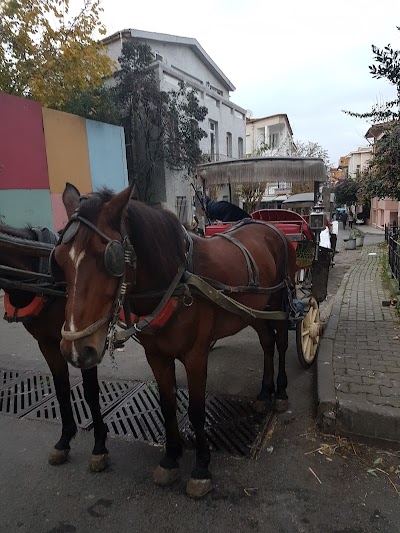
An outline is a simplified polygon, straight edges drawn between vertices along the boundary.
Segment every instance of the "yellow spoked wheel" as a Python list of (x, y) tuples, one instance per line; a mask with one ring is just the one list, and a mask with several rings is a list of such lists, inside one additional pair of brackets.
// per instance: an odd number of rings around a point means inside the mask
[(310, 299), (310, 309), (301, 322), (296, 326), (296, 338), (297, 350), (300, 363), (304, 368), (309, 368), (316, 358), (319, 346), (321, 330), (320, 317), (318, 304), (314, 297)]

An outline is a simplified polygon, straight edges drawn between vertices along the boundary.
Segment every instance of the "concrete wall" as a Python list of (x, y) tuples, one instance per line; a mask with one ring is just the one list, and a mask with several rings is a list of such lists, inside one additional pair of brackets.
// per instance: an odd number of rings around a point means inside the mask
[(109, 125), (91, 120), (86, 120), (86, 125), (88, 149), (92, 189), (95, 191), (105, 186), (116, 191), (120, 191), (128, 186), (128, 180), (124, 132), (121, 127)]
[(29, 224), (36, 226), (42, 226), (54, 230), (55, 228), (53, 219), (52, 206), (49, 189), (38, 190), (40, 189), (34, 189), (24, 190), (20, 189), (18, 190), (1, 190), (0, 195), (0, 213), (4, 218), (4, 222), (8, 225), (16, 227), (23, 227)]
[(82, 194), (86, 194), (92, 191), (86, 124), (86, 120), (79, 116), (50, 109), (43, 108), (43, 124), (45, 136), (50, 188), (51, 193), (62, 193), (65, 187), (67, 181), (75, 185)]

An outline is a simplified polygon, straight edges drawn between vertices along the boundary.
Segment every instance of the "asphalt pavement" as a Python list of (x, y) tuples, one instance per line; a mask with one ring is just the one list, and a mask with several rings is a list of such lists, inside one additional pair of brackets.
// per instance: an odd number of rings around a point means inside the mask
[[(400, 520), (399, 492), (400, 454), (397, 447), (371, 445), (338, 436), (327, 435), (318, 430), (315, 417), (318, 407), (317, 364), (308, 370), (301, 368), (297, 359), (294, 332), (290, 332), (290, 340), (287, 357), (289, 412), (274, 417), (253, 458), (213, 451), (211, 467), (215, 487), (203, 501), (191, 501), (185, 494), (185, 485), (194, 461), (193, 451), (184, 452), (179, 480), (171, 488), (161, 489), (153, 485), (151, 475), (162, 454), (162, 448), (117, 437), (108, 439), (111, 460), (109, 468), (101, 474), (88, 473), (88, 461), (93, 441), (92, 431), (80, 430), (73, 443), (69, 461), (57, 468), (47, 465), (47, 452), (59, 438), (60, 424), (0, 414), (0, 533), (37, 533), (142, 532), (146, 533), (215, 532), (228, 531), (235, 532), (367, 533), (371, 532), (398, 533)], [(262, 374), (262, 353), (253, 330), (247, 329), (236, 336), (219, 341), (210, 355), (208, 391), (253, 399), (259, 390)], [(0, 369), (49, 374), (45, 361), (35, 342), (20, 325), (0, 321)], [(367, 236), (363, 250), (343, 251), (343, 230), (339, 236), (339, 253), (330, 274), (327, 299), (321, 306), (322, 317), (328, 324), (327, 334), (333, 327), (329, 317), (335, 315), (339, 299), (334, 296), (366, 252), (369, 243), (374, 246), (383, 240), (382, 234)], [(107, 358), (98, 371), (101, 378), (115, 380), (152, 379), (142, 348), (131, 341), (117, 356), (117, 369)], [(185, 387), (186, 381), (183, 369), (178, 365), (178, 387)], [(78, 376), (78, 372), (71, 368), (71, 374)]]

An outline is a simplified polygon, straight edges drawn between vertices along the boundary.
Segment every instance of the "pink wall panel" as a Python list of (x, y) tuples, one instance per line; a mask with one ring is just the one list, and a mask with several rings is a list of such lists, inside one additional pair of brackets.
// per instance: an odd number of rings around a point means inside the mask
[(68, 219), (64, 205), (62, 199), (62, 193), (51, 193), (51, 201), (54, 224), (55, 231), (60, 231), (67, 223)]
[(30, 100), (0, 93), (0, 115), (1, 119), (0, 136), (0, 189), (49, 189), (49, 183), (42, 117), (42, 109), (40, 103)]

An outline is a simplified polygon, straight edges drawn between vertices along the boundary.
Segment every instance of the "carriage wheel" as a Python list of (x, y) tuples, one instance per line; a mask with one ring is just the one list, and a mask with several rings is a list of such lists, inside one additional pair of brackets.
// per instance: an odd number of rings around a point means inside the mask
[(318, 304), (314, 297), (310, 299), (310, 309), (301, 322), (296, 326), (296, 339), (297, 351), (300, 363), (305, 368), (309, 368), (315, 360), (319, 346), (321, 325), (320, 322), (320, 317)]

